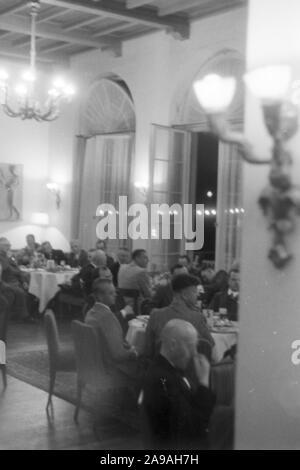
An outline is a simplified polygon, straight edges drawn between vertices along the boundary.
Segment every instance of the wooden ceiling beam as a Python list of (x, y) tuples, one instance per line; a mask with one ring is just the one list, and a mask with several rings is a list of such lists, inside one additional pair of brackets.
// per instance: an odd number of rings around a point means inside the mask
[[(160, 7), (158, 10), (158, 15), (161, 16), (165, 16), (171, 14), (175, 14), (189, 8), (195, 7), (199, 7), (208, 2), (207, 1), (207, 0), (173, 0), (173, 2), (165, 6)], [(209, 2), (210, 4), (213, 2)]]
[(154, 2), (154, 0), (127, 0), (126, 5), (127, 8), (130, 9), (131, 9), (143, 6), (147, 4), (150, 4)]
[(104, 35), (110, 34), (114, 32), (116, 32), (129, 28), (133, 26), (131, 23), (123, 23), (125, 24), (121, 24), (105, 28), (101, 30), (96, 33), (94, 33), (92, 37), (100, 37)]
[(161, 7), (158, 11), (158, 15), (161, 17), (168, 16), (168, 15), (178, 13), (189, 8), (199, 7), (199, 15), (197, 15), (197, 18), (205, 17), (214, 14), (235, 8), (246, 4), (246, 0), (218, 0), (218, 2), (212, 2), (207, 0), (200, 2), (200, 0), (176, 0), (175, 2), (165, 7)]
[(183, 18), (176, 16), (167, 16), (163, 18), (158, 16), (154, 11), (150, 10), (140, 9), (136, 11), (129, 11), (125, 6), (114, 0), (102, 0), (98, 3), (88, 4), (83, 0), (41, 0), (41, 3), (45, 4), (69, 9), (75, 11), (113, 18), (122, 21), (126, 21), (147, 26), (152, 28), (172, 30), (177, 33), (182, 38), (189, 37), (189, 21)]
[[(28, 52), (23, 52), (13, 47), (6, 41), (0, 39), (0, 56), (6, 57), (14, 59), (20, 59), (28, 64), (29, 60), (29, 56)], [(37, 55), (37, 62), (43, 64), (57, 63), (59, 62), (65, 65), (69, 63), (67, 56), (63, 55), (55, 55), (46, 53), (41, 56)]]
[(17, 4), (13, 6), (6, 9), (0, 11), (0, 16), (2, 16), (15, 13), (29, 7), (28, 6), (27, 3), (23, 1), (22, 1)]
[[(36, 36), (44, 38), (51, 39), (58, 41), (64, 41), (73, 44), (78, 44), (80, 45), (98, 49), (103, 47), (108, 48), (113, 48), (117, 46), (116, 42), (113, 40), (100, 39), (96, 40), (91, 39), (90, 34), (81, 32), (79, 33), (66, 34), (63, 28), (48, 24), (42, 25), (37, 24), (36, 31)], [(28, 35), (30, 34), (30, 18), (15, 18), (13, 17), (5, 18), (0, 17), (0, 29)]]
[(64, 31), (70, 31), (76, 29), (78, 29), (84, 26), (86, 26), (101, 20), (101, 18), (102, 17), (98, 16), (83, 21), (74, 23), (72, 25), (65, 27), (64, 26)]

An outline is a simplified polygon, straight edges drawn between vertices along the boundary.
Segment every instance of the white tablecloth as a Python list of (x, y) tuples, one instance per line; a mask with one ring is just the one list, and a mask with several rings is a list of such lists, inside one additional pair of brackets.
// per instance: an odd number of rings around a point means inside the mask
[(6, 348), (5, 344), (1, 339), (0, 341), (0, 364), (6, 364)]
[(144, 352), (145, 348), (145, 337), (146, 323), (142, 322), (137, 319), (133, 319), (129, 321), (129, 328), (126, 337), (127, 342), (131, 345), (135, 346), (136, 350), (137, 350), (138, 354), (142, 354)]
[(215, 358), (217, 362), (221, 361), (223, 358), (225, 352), (237, 343), (237, 331), (231, 332), (216, 332), (212, 331), (211, 334), (215, 342), (215, 352), (216, 356)]
[(68, 282), (74, 275), (78, 273), (78, 270), (72, 270), (70, 271), (64, 271), (55, 273), (44, 271), (34, 271), (30, 272), (30, 276), (29, 293), (35, 295), (39, 300), (39, 312), (42, 313), (45, 309), (48, 303), (55, 295), (59, 289), (59, 285)]
[[(229, 332), (219, 331), (217, 332), (216, 330), (211, 332), (213, 338), (215, 342), (215, 358), (216, 362), (221, 361), (224, 355), (224, 353), (234, 345), (237, 344), (238, 333), (236, 327), (235, 331)], [(145, 337), (146, 323), (141, 321), (137, 319), (134, 319), (129, 322), (129, 328), (127, 333), (126, 338), (129, 344), (135, 346), (139, 354), (143, 353), (145, 346)]]

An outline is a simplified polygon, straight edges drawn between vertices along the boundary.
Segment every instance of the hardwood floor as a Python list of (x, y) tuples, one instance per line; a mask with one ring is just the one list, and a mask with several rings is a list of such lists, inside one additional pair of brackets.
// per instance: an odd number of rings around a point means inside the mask
[[(94, 434), (91, 416), (85, 411), (81, 412), (78, 426), (73, 422), (74, 405), (54, 396), (53, 403), (53, 416), (47, 417), (45, 409), (47, 398), (46, 392), (14, 378), (8, 375), (8, 386), (4, 391), (0, 377), (0, 450), (55, 450), (60, 449), (83, 450), (101, 450), (128, 449), (133, 450), (141, 448), (139, 436), (124, 437), (122, 428), (115, 430), (113, 436), (102, 434), (100, 442)], [(10, 323), (8, 333), (8, 340), (7, 357), (16, 352), (26, 351), (44, 348), (45, 340), (42, 324), (24, 324)], [(70, 330), (70, 322), (64, 322), (59, 324), (60, 341), (65, 344), (71, 343)]]

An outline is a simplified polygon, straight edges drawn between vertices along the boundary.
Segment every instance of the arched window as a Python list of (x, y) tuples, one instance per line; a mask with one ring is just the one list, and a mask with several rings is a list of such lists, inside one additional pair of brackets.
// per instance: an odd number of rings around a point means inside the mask
[[(118, 207), (118, 199), (120, 195), (130, 197), (131, 163), (134, 151), (135, 123), (135, 115), (134, 106), (130, 92), (126, 84), (119, 78), (113, 77), (100, 79), (91, 86), (81, 110), (80, 117), (80, 135), (78, 139), (78, 148), (75, 165), (75, 186), (77, 190), (73, 198), (74, 204), (73, 235), (79, 238), (86, 249), (94, 247), (96, 239), (96, 228), (98, 220), (96, 216), (96, 208), (103, 203), (108, 203)], [(115, 251), (119, 243), (117, 239), (108, 241), (108, 246), (111, 251)]]

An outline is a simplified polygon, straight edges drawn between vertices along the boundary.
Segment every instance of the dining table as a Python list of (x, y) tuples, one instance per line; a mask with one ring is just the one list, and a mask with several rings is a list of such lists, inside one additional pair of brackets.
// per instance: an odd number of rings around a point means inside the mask
[[(215, 342), (214, 355), (214, 362), (220, 362), (223, 358), (225, 352), (233, 346), (237, 344), (238, 338), (238, 326), (237, 322), (231, 322), (226, 325), (217, 325), (210, 327), (210, 332)], [(135, 347), (139, 355), (143, 354), (145, 347), (146, 329), (148, 320), (147, 316), (138, 316), (128, 322), (129, 326), (126, 337), (127, 342), (131, 345)]]
[(44, 269), (27, 269), (26, 272), (30, 274), (29, 287), (28, 292), (35, 296), (39, 299), (39, 313), (43, 313), (48, 303), (55, 295), (59, 290), (59, 284), (69, 283), (72, 277), (78, 273), (78, 269), (67, 269), (63, 270), (51, 271)]

